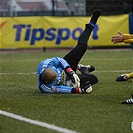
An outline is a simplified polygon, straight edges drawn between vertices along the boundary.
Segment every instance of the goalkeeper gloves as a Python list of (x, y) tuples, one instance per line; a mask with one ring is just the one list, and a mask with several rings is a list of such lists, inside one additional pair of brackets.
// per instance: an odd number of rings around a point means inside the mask
[(90, 83), (90, 81), (88, 81), (83, 85), (85, 86), (81, 87), (82, 94), (83, 93), (91, 93), (92, 91), (92, 87)]
[(92, 87), (90, 83), (90, 81), (87, 81), (84, 85), (84, 86), (80, 88), (81, 87), (73, 88), (72, 87), (71, 93), (84, 93), (88, 94), (92, 92)]
[(68, 67), (66, 70), (66, 72), (68, 76), (71, 80), (73, 84), (74, 89), (75, 88), (80, 87), (80, 80), (78, 76), (72, 69), (73, 68)]

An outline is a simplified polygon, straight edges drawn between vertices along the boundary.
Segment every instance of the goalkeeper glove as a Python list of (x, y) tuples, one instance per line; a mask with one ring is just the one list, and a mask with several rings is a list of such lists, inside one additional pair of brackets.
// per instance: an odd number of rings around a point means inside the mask
[(66, 70), (66, 72), (68, 76), (71, 80), (73, 84), (74, 89), (75, 88), (80, 87), (80, 80), (78, 76), (72, 69), (73, 68), (68, 67)]

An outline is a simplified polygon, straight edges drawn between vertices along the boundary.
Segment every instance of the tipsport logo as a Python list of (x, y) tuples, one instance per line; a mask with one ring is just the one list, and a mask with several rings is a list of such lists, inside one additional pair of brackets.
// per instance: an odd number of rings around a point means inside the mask
[[(16, 30), (15, 40), (16, 42), (23, 41), (29, 41), (30, 45), (35, 45), (35, 43), (40, 41), (45, 40), (50, 42), (51, 41), (55, 41), (56, 46), (57, 45), (60, 45), (62, 41), (65, 41), (71, 38), (74, 40), (78, 40), (78, 39), (80, 35), (83, 31), (83, 29), (79, 27), (75, 28), (76, 29), (70, 30), (70, 29), (66, 27), (67, 28), (62, 28), (56, 29), (58, 28), (53, 28), (53, 27), (48, 29), (40, 28), (32, 28), (32, 25), (30, 24), (15, 24), (12, 28)], [(92, 38), (95, 40), (99, 39), (98, 38), (98, 34), (97, 36), (98, 30), (99, 30), (98, 25), (95, 25), (94, 30), (93, 28)], [(22, 35), (24, 35), (24, 38), (22, 38)]]

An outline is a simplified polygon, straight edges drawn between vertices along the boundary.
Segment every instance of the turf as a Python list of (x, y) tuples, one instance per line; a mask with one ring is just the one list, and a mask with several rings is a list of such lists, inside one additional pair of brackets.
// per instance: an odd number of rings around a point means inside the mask
[[(0, 56), (0, 81), (1, 109), (21, 116), (55, 125), (60, 127), (69, 129), (77, 132), (84, 133), (131, 133), (131, 123), (133, 120), (133, 105), (125, 105), (121, 104), (122, 101), (131, 97), (130, 93), (133, 93), (133, 81), (131, 80), (127, 82), (116, 82), (116, 77), (121, 74), (126, 73), (133, 71), (133, 51), (129, 49), (127, 50), (88, 50), (82, 59), (80, 63), (87, 65), (88, 64), (94, 65), (96, 69), (93, 73), (98, 77), (99, 81), (98, 85), (93, 86), (93, 91), (90, 95), (84, 94), (43, 94), (38, 90), (37, 85), (37, 78), (36, 71), (37, 67), (41, 60), (55, 56), (63, 57), (68, 51), (46, 52), (22, 53), (2, 53)], [(1, 124), (0, 122), (1, 133), (57, 133), (55, 131), (9, 118), (5, 116), (1, 115)]]

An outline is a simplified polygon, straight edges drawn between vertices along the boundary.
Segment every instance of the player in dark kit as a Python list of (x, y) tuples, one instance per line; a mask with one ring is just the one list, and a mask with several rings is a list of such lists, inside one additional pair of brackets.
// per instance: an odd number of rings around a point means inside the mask
[[(91, 19), (89, 23), (85, 25), (85, 29), (78, 39), (78, 43), (76, 47), (71, 50), (64, 58), (56, 57), (44, 60), (40, 63), (37, 70), (38, 78), (38, 88), (39, 88), (41, 92), (46, 93), (90, 93), (92, 90), (92, 85), (96, 84), (98, 81), (97, 77), (89, 72), (94, 71), (95, 68), (92, 66), (84, 66), (81, 64), (79, 64), (79, 62), (83, 56), (87, 49), (87, 43), (89, 39), (91, 33), (101, 13), (102, 12), (98, 9), (96, 9), (93, 13), (91, 17)], [(82, 73), (78, 75), (77, 76), (76, 72), (77, 69)]]

